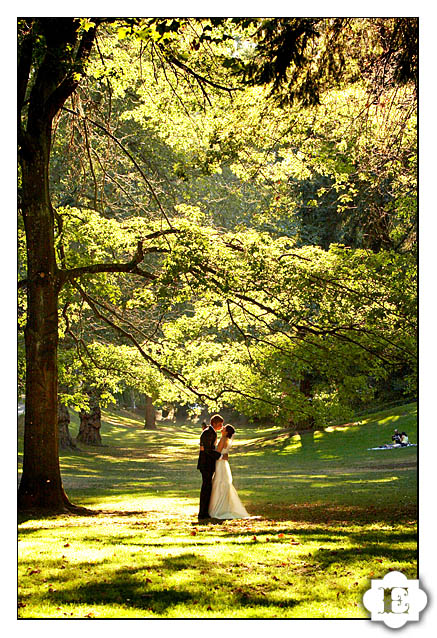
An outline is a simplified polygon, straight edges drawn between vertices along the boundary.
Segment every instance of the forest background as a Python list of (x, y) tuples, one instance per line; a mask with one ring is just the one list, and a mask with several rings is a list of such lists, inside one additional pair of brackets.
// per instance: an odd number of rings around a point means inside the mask
[(58, 475), (56, 424), (59, 420), (61, 446), (69, 443), (68, 406), (81, 410), (80, 441), (97, 443), (100, 408), (112, 401), (136, 403), (145, 396), (146, 427), (153, 427), (155, 406), (166, 412), (177, 404), (193, 414), (229, 408), (252, 420), (280, 423), (296, 431), (309, 431), (350, 418), (358, 409), (416, 398), (417, 121), (417, 20), (408, 18), (174, 19), (19, 20), (19, 143), (20, 147), (19, 218), (19, 345), (19, 381), (26, 396), (24, 465), (19, 494), (21, 507), (57, 507), (68, 503)]
[[(303, 410), (303, 418), (308, 418), (312, 424), (314, 422), (310, 420), (317, 418), (318, 414), (313, 411), (307, 411)], [(77, 401), (76, 405), (80, 405), (80, 402), (83, 401), (83, 395), (76, 394), (75, 401)], [(341, 413), (336, 417), (335, 412), (331, 418), (341, 418), (345, 413)], [(342, 409), (347, 408), (347, 401), (342, 405)], [(246, 412), (249, 412), (248, 406), (245, 405)], [(191, 214), (196, 214), (196, 211), (190, 211)], [(210, 407), (216, 407), (216, 404), (213, 403)], [(325, 413), (321, 418), (326, 419)], [(288, 415), (285, 415), (284, 419), (288, 419)], [(295, 405), (295, 399), (292, 404)], [(345, 201), (347, 205), (347, 198)], [(211, 160), (208, 158), (208, 162)], [(354, 388), (354, 392), (357, 390)], [(428, 238), (426, 236), (425, 240)], [(183, 179), (183, 177), (180, 178)], [(259, 410), (256, 411), (259, 412)], [(426, 300), (425, 301), (426, 304)]]

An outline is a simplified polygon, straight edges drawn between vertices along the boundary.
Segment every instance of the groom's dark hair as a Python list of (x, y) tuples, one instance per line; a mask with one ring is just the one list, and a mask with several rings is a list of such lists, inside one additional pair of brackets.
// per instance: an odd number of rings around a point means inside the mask
[(215, 423), (223, 423), (224, 421), (223, 417), (222, 417), (218, 414), (216, 414), (212, 416), (210, 420), (210, 424), (212, 425)]

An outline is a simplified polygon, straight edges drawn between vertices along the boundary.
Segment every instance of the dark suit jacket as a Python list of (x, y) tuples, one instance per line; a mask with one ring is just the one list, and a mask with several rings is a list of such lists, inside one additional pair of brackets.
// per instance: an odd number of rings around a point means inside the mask
[(200, 471), (205, 470), (214, 472), (216, 460), (222, 455), (215, 450), (215, 442), (217, 438), (217, 434), (211, 425), (203, 431), (200, 438), (200, 445), (204, 447), (204, 450), (199, 452), (199, 457), (197, 467)]

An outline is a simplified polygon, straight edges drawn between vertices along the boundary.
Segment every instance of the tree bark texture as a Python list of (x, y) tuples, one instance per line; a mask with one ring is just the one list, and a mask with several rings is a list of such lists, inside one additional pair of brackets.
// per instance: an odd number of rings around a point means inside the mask
[(58, 457), (57, 389), (58, 303), (58, 286), (54, 244), (54, 222), (48, 187), (48, 166), (50, 147), (50, 129), (47, 125), (28, 140), (31, 148), (30, 158), (22, 158), (23, 207), (27, 246), (27, 323), (25, 329), (26, 367), (26, 389), (23, 473), (19, 489), (19, 506), (25, 509), (31, 508), (64, 509), (64, 496), (61, 481)]
[(69, 412), (67, 406), (59, 402), (58, 405), (58, 423), (59, 445), (59, 449), (73, 449), (77, 447), (76, 444), (72, 438), (69, 430), (70, 418)]
[(145, 417), (145, 422), (144, 429), (156, 429), (156, 411), (154, 406), (152, 402), (152, 398), (150, 396), (146, 396)]
[(80, 412), (80, 425), (78, 434), (76, 438), (77, 441), (89, 445), (102, 446), (102, 441), (100, 433), (101, 423), (101, 408), (97, 397), (91, 395), (90, 400), (90, 406), (88, 411), (82, 410)]
[(27, 256), (27, 323), (25, 329), (26, 369), (26, 389), (23, 470), (18, 493), (18, 506), (20, 510), (39, 510), (62, 511), (72, 508), (62, 486), (58, 455), (59, 446), (57, 384), (58, 378), (57, 354), (58, 340), (58, 296), (61, 285), (55, 255), (55, 220), (49, 192), (49, 165), (51, 146), (51, 132), (53, 118), (77, 86), (75, 71), (81, 70), (74, 64), (88, 57), (95, 34), (93, 28), (84, 36), (76, 53), (76, 62), (71, 59), (78, 36), (79, 22), (72, 18), (19, 19), (26, 24), (21, 31), (18, 66), (18, 137), (22, 184), (21, 205), (25, 228)]

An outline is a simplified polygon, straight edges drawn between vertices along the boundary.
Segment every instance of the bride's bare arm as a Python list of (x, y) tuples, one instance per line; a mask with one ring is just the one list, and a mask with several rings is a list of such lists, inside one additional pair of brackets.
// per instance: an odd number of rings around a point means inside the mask
[[(217, 451), (221, 453), (226, 444), (228, 440), (228, 437), (224, 434), (223, 434), (217, 446)], [(226, 460), (228, 459), (228, 454), (226, 453), (224, 454), (223, 455), (223, 459)]]

